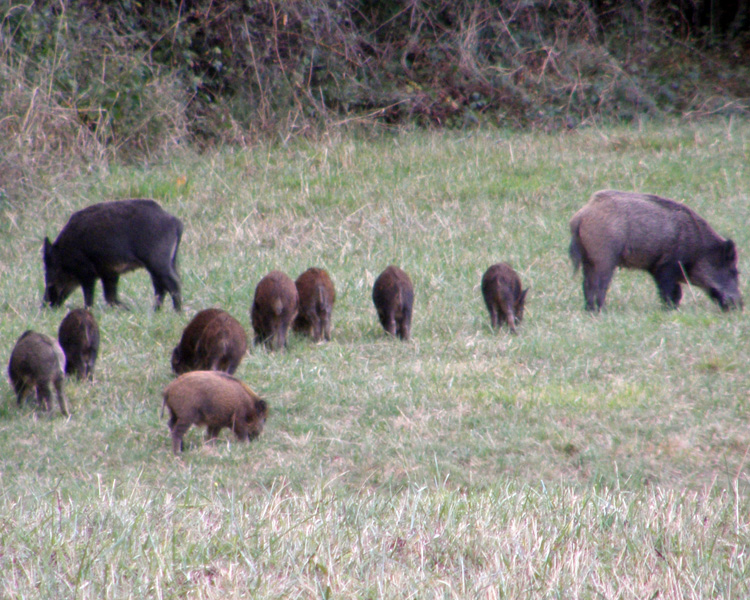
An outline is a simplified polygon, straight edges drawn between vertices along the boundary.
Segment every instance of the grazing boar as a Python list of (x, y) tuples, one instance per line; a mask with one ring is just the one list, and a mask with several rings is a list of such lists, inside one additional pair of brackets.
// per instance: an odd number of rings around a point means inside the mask
[(68, 376), (75, 374), (79, 380), (85, 378), (91, 380), (93, 376), (94, 368), (98, 353), (100, 338), (98, 325), (95, 318), (87, 309), (79, 308), (69, 312), (60, 324), (58, 331), (58, 341), (65, 355), (66, 361), (65, 372)]
[(331, 322), (331, 317), (333, 306), (335, 302), (335, 289), (329, 275), (325, 270), (317, 268), (310, 268), (300, 275), (295, 282), (299, 300), (299, 312), (293, 324), (294, 330), (311, 336), (316, 343), (323, 338), (330, 342)]
[(232, 376), (222, 372), (212, 371), (193, 371), (181, 375), (166, 387), (163, 395), (162, 418), (165, 405), (170, 411), (169, 427), (171, 434), (173, 451), (176, 456), (183, 450), (183, 437), (191, 425), (205, 425), (207, 429), (206, 440), (210, 441), (215, 439), (222, 428), (230, 428), (240, 441), (248, 441), (257, 437), (262, 431), (265, 424), (268, 409), (267, 403), (245, 384)]
[(290, 326), (297, 314), (299, 303), (297, 289), (293, 281), (285, 274), (279, 271), (271, 271), (257, 284), (251, 312), (251, 320), (255, 333), (254, 344), (265, 343), (270, 350), (286, 347), (287, 342), (287, 334)]
[(589, 202), (574, 215), (570, 221), (571, 239), (569, 253), (576, 270), (583, 263), (583, 289), (587, 310), (598, 311), (604, 307), (606, 294), (616, 266), (649, 271), (656, 282), (661, 299), (667, 307), (674, 308), (678, 306), (682, 296), (681, 283), (688, 282), (701, 288), (724, 310), (743, 307), (738, 283), (737, 250), (733, 241), (719, 236), (706, 221), (685, 205), (672, 200), (641, 193), (607, 190), (594, 193)]
[(53, 244), (45, 237), (43, 252), (45, 279), (44, 303), (57, 308), (80, 285), (82, 289), (86, 308), (93, 305), (95, 282), (101, 278), (106, 302), (111, 305), (120, 305), (117, 295), (117, 287), (120, 274), (142, 267), (147, 269), (151, 277), (156, 297), (155, 310), (160, 308), (166, 292), (170, 293), (175, 311), (181, 309), (181, 284), (176, 268), (176, 259), (183, 229), (181, 221), (163, 210), (155, 201), (144, 199), (131, 199), (95, 204), (73, 213)]
[(69, 412), (63, 390), (65, 356), (57, 341), (46, 335), (27, 330), (18, 339), (11, 353), (8, 370), (9, 378), (16, 394), (19, 407), (28, 394), (35, 388), (38, 404), (50, 412), (52, 408), (52, 397), (50, 385), (54, 386), (58, 402), (62, 413), (67, 416)]
[(233, 375), (247, 351), (247, 335), (241, 324), (225, 310), (210, 307), (197, 313), (184, 330), (179, 344), (174, 348), (171, 358), (172, 369), (178, 375), (189, 371), (202, 370), (223, 371)]
[(380, 321), (386, 332), (393, 336), (397, 336), (404, 341), (409, 341), (414, 295), (412, 282), (407, 274), (397, 266), (389, 265), (376, 279), (373, 288), (372, 297)]
[(481, 285), (482, 294), (489, 313), (493, 329), (499, 329), (503, 322), (507, 323), (511, 333), (516, 334), (516, 327), (523, 319), (524, 306), (528, 288), (522, 289), (521, 280), (513, 268), (505, 262), (492, 265), (482, 276)]

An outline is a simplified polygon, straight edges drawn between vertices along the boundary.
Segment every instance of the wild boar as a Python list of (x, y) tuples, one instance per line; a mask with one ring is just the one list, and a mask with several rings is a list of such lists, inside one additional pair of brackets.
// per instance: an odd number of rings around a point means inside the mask
[(207, 427), (206, 441), (215, 440), (222, 428), (231, 428), (239, 441), (248, 441), (257, 437), (263, 430), (268, 410), (267, 403), (245, 384), (237, 379), (223, 372), (213, 371), (193, 371), (181, 375), (165, 388), (163, 397), (162, 418), (164, 414), (164, 406), (168, 407), (171, 415), (168, 424), (171, 434), (173, 451), (176, 456), (183, 450), (183, 436), (192, 425)]
[(288, 330), (298, 311), (299, 303), (297, 289), (293, 281), (285, 274), (279, 271), (271, 271), (257, 284), (251, 311), (251, 320), (255, 333), (254, 344), (265, 343), (270, 350), (286, 347)]
[(521, 281), (518, 275), (511, 266), (504, 262), (490, 266), (484, 274), (481, 281), (481, 288), (484, 300), (488, 310), (493, 329), (499, 329), (503, 322), (507, 323), (510, 330), (513, 334), (517, 333), (516, 326), (523, 320), (524, 307), (528, 288), (522, 289)]
[(39, 405), (49, 412), (52, 408), (52, 397), (50, 385), (54, 386), (58, 402), (62, 413), (67, 416), (69, 412), (63, 390), (65, 356), (57, 341), (47, 335), (27, 330), (18, 339), (11, 353), (8, 370), (9, 378), (16, 394), (19, 407), (23, 400), (32, 390), (36, 390), (36, 395)]
[(398, 267), (390, 265), (375, 280), (372, 293), (372, 298), (381, 324), (387, 333), (393, 336), (397, 336), (404, 341), (409, 340), (414, 296), (413, 285), (408, 275)]
[(719, 236), (706, 221), (685, 205), (676, 201), (642, 193), (606, 190), (594, 193), (589, 202), (574, 215), (570, 221), (571, 239), (569, 251), (575, 270), (583, 263), (583, 289), (587, 310), (599, 311), (604, 307), (607, 290), (616, 266), (648, 271), (656, 282), (661, 299), (668, 308), (678, 307), (682, 296), (681, 283), (688, 282), (703, 289), (724, 310), (742, 307), (737, 268), (738, 253), (733, 241)]
[(181, 221), (165, 211), (152, 199), (131, 199), (95, 204), (73, 213), (53, 244), (45, 237), (43, 251), (45, 274), (44, 303), (57, 308), (80, 285), (82, 289), (86, 308), (93, 305), (95, 284), (98, 278), (102, 280), (105, 301), (111, 305), (121, 305), (116, 294), (120, 274), (142, 267), (147, 269), (151, 277), (156, 297), (154, 310), (161, 308), (166, 291), (170, 293), (175, 311), (181, 309), (181, 284), (176, 268), (176, 259), (183, 229)]
[(178, 375), (189, 371), (202, 370), (224, 371), (231, 375), (236, 371), (247, 350), (247, 334), (241, 324), (226, 311), (216, 308), (208, 308), (197, 313), (184, 330), (180, 342), (173, 350), (171, 360), (172, 369)]
[(91, 312), (83, 308), (78, 308), (69, 312), (60, 324), (58, 331), (58, 341), (65, 355), (66, 360), (65, 373), (69, 376), (75, 374), (79, 380), (85, 378), (91, 380), (93, 376), (94, 368), (98, 353), (100, 338), (98, 324)]
[(327, 271), (319, 268), (310, 268), (301, 274), (295, 282), (299, 300), (299, 311), (293, 325), (295, 331), (311, 336), (316, 343), (324, 337), (326, 341), (330, 341), (331, 325), (331, 316), (336, 297), (334, 286)]

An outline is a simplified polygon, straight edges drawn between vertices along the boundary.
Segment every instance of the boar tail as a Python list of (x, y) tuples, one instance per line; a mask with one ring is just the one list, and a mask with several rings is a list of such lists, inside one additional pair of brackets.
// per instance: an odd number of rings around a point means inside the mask
[(165, 408), (167, 399), (167, 395), (168, 394), (164, 393), (163, 398), (163, 402), (161, 412), (160, 419), (163, 419), (164, 415)]
[(316, 302), (316, 310), (320, 311), (324, 310), (326, 306), (325, 295), (325, 288), (321, 283), (316, 286), (317, 297)]
[(574, 267), (574, 275), (578, 271), (583, 259), (583, 252), (580, 243), (579, 231), (580, 221), (576, 215), (571, 221), (570, 225), (571, 231), (571, 239), (569, 247), (569, 255)]
[(574, 274), (578, 271), (582, 262), (582, 252), (581, 247), (576, 237), (572, 237), (569, 249), (569, 255), (573, 264)]

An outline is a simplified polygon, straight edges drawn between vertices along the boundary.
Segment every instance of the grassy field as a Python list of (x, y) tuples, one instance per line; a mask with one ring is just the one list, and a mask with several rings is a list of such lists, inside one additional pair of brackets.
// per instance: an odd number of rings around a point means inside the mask
[[(106, 308), (98, 285), (95, 309), (103, 337), (94, 383), (67, 383), (71, 417), (41, 414), (31, 403), (19, 409), (7, 381), (0, 393), (0, 596), (10, 598), (741, 598), (750, 595), (750, 424), (750, 323), (745, 312), (724, 313), (699, 289), (686, 289), (679, 311), (662, 310), (651, 278), (642, 272), (619, 271), (610, 287), (607, 312), (596, 317), (584, 312), (580, 273), (575, 277), (567, 255), (569, 219), (593, 191), (607, 187), (645, 191), (683, 200), (739, 246), (741, 272), (750, 261), (750, 124), (742, 120), (583, 130), (551, 135), (490, 130), (343, 136), (178, 156), (143, 167), (112, 166), (75, 181), (39, 181), (36, 196), (0, 205), (0, 335), (6, 363), (16, 339), (27, 327), (54, 335), (66, 311), (43, 309), (42, 238), (54, 238), (73, 210), (111, 198), (153, 197), (186, 224), (179, 258), (186, 310), (152, 313), (152, 286), (144, 270), (122, 277), (119, 293), (131, 310)], [(337, 286), (333, 340), (323, 345), (292, 335), (288, 351), (273, 354), (252, 347), (236, 374), (267, 399), (271, 412), (262, 437), (246, 446), (224, 431), (216, 445), (203, 445), (203, 430), (189, 430), (182, 459), (173, 457), (165, 418), (160, 418), (162, 390), (172, 378), (168, 358), (186, 323), (199, 309), (218, 305), (236, 316), (252, 336), (249, 314), (255, 284), (273, 268), (295, 277), (310, 266), (325, 267)], [(530, 290), (519, 336), (492, 332), (478, 286), (484, 269), (498, 261), (510, 261)], [(417, 296), (410, 343), (385, 338), (370, 301), (373, 280), (391, 262), (411, 274)], [(79, 290), (66, 306), (82, 306)]]

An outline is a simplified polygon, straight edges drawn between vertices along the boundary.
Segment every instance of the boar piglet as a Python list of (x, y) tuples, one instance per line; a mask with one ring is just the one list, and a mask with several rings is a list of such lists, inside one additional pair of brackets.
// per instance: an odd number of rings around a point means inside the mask
[(58, 341), (65, 355), (66, 360), (65, 373), (69, 376), (75, 374), (78, 379), (92, 379), (100, 341), (99, 329), (95, 317), (86, 309), (80, 308), (70, 311), (62, 321), (58, 330)]
[(336, 296), (334, 286), (329, 275), (325, 270), (318, 268), (310, 268), (300, 275), (295, 282), (299, 299), (299, 311), (293, 325), (295, 331), (311, 336), (316, 343), (322, 339), (330, 341), (332, 311)]
[(687, 282), (703, 289), (724, 310), (743, 307), (739, 288), (737, 264), (738, 256), (734, 242), (718, 235), (707, 222), (682, 203), (652, 195), (632, 192), (607, 190), (594, 193), (589, 202), (574, 215), (570, 221), (571, 239), (569, 253), (576, 270), (583, 264), (583, 289), (587, 310), (598, 311), (604, 307), (607, 290), (616, 266), (648, 271), (655, 280), (661, 299), (668, 308), (678, 307), (682, 296), (681, 283)]
[(396, 336), (405, 341), (409, 340), (414, 296), (413, 285), (408, 275), (398, 267), (390, 265), (375, 280), (372, 293), (372, 297), (381, 325), (389, 335)]
[(523, 317), (525, 301), (528, 289), (522, 289), (521, 281), (518, 275), (512, 267), (506, 263), (497, 263), (488, 268), (481, 279), (481, 288), (484, 300), (488, 310), (493, 329), (499, 329), (502, 323), (506, 323), (512, 333), (516, 333), (516, 325), (522, 321)]
[(297, 314), (299, 303), (297, 289), (293, 280), (280, 271), (271, 271), (257, 284), (251, 311), (251, 320), (255, 333), (254, 344), (265, 343), (270, 350), (286, 347), (287, 342), (287, 334), (290, 326)]
[(197, 313), (184, 330), (179, 344), (174, 348), (171, 358), (172, 369), (178, 375), (189, 371), (200, 370), (208, 370), (223, 371), (233, 375), (247, 351), (247, 335), (241, 324), (225, 310), (210, 307)]
[(50, 385), (54, 386), (61, 412), (67, 416), (69, 412), (63, 390), (65, 356), (57, 341), (47, 335), (27, 330), (18, 339), (11, 353), (8, 370), (8, 375), (17, 397), (19, 407), (23, 400), (32, 390), (36, 390), (36, 395), (39, 405), (49, 412), (52, 408), (52, 397)]
[(206, 441), (215, 440), (222, 428), (231, 428), (239, 441), (248, 441), (257, 437), (263, 430), (268, 410), (267, 403), (262, 399), (248, 386), (239, 380), (223, 372), (211, 371), (192, 371), (179, 376), (164, 389), (162, 417), (166, 406), (170, 412), (169, 427), (171, 434), (173, 451), (176, 456), (183, 450), (183, 436), (192, 425), (207, 427)]
[(146, 268), (150, 275), (155, 293), (155, 309), (159, 309), (167, 292), (171, 295), (175, 311), (181, 308), (181, 284), (176, 268), (176, 259), (183, 229), (181, 221), (165, 211), (151, 199), (130, 199), (96, 204), (73, 213), (53, 244), (45, 237), (43, 252), (45, 275), (44, 303), (55, 307), (60, 306), (77, 287), (81, 286), (86, 307), (92, 306), (96, 281), (101, 278), (106, 302), (111, 305), (119, 305), (117, 287), (120, 274), (142, 267)]

